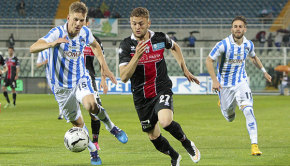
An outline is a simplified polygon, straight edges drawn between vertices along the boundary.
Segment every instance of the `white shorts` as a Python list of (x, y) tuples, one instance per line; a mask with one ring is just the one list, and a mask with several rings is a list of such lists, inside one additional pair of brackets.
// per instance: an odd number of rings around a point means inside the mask
[(76, 86), (71, 89), (63, 88), (57, 88), (53, 87), (53, 91), (55, 96), (55, 98), (59, 105), (59, 109), (62, 110), (63, 115), (67, 121), (68, 122), (75, 121), (81, 116), (81, 112), (79, 103), (83, 103), (82, 102), (83, 97), (88, 96), (86, 95), (94, 94), (94, 90), (93, 90), (90, 78), (88, 76), (80, 79), (78, 85)]
[(245, 81), (242, 82), (232, 87), (223, 87), (219, 93), (218, 92), (219, 95), (221, 107), (222, 114), (227, 118), (234, 114), (236, 106), (238, 105), (240, 110), (242, 108), (240, 107), (244, 105), (249, 106), (253, 106), (253, 100), (251, 90), (249, 87), (248, 83)]

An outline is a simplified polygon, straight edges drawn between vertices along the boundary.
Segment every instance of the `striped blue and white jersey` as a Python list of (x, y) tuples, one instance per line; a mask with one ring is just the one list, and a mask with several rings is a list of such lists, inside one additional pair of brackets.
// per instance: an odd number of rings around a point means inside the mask
[(240, 46), (235, 43), (232, 35), (231, 35), (216, 44), (214, 48), (211, 51), (209, 55), (210, 58), (216, 61), (218, 61), (217, 66), (217, 77), (222, 87), (229, 87), (234, 86), (243, 81), (243, 80), (247, 81), (247, 74), (245, 69), (246, 61), (247, 56), (254, 57), (255, 55), (254, 49), (254, 45), (252, 41), (246, 39), (246, 37), (243, 37), (243, 42)]
[(89, 28), (85, 26), (83, 26), (78, 35), (72, 38), (69, 37), (67, 29), (67, 23), (62, 26), (58, 26), (50, 30), (47, 35), (40, 39), (44, 40), (49, 43), (54, 41), (65, 36), (69, 43), (63, 43), (51, 49), (51, 53), (49, 57), (49, 76), (51, 80), (51, 84), (56, 87), (62, 87), (70, 89), (76, 86), (79, 80), (84, 76), (89, 76), (89, 75), (85, 67), (84, 60), (83, 51), (85, 46), (90, 44), (95, 40)]
[[(51, 49), (46, 49), (38, 53), (37, 63), (41, 63), (49, 59), (49, 56)], [(45, 65), (46, 75), (47, 79), (50, 80), (49, 77), (49, 65), (47, 64)]]

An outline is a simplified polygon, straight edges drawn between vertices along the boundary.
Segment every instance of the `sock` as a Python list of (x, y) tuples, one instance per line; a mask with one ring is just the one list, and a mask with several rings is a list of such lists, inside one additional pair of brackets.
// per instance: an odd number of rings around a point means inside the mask
[(170, 156), (173, 160), (176, 160), (177, 159), (179, 155), (170, 145), (167, 139), (161, 135), (157, 138), (158, 139), (152, 140), (151, 141), (157, 150), (160, 151), (160, 152)]
[(190, 146), (190, 140), (188, 140), (181, 127), (182, 126), (178, 125), (180, 124), (174, 121), (172, 121), (171, 124), (164, 128), (167, 131), (175, 138), (181, 142), (181, 143), (186, 145), (189, 144)]
[(62, 115), (62, 111), (63, 110), (59, 109), (59, 115)]
[[(93, 143), (89, 137), (89, 141), (88, 150), (91, 152), (93, 152), (97, 150), (95, 145)], [(89, 135), (89, 132), (85, 124), (84, 124), (83, 128), (86, 130), (88, 135)]]
[(94, 116), (99, 119), (103, 122), (105, 126), (108, 131), (112, 131), (110, 130), (115, 126), (113, 122), (110, 120), (109, 116), (104, 108), (98, 104), (97, 104), (99, 109), (99, 113), (97, 115), (95, 114), (91, 114)]
[(95, 120), (91, 119), (91, 121), (92, 135), (94, 140), (92, 140), (98, 142), (98, 137), (100, 129), (100, 124), (101, 126), (100, 121), (101, 120)]
[(13, 103), (15, 107), (16, 104), (16, 93), (13, 93)]
[(3, 93), (8, 103), (10, 103), (10, 102), (7, 91), (4, 91)]
[(253, 108), (250, 106), (246, 106), (243, 110), (244, 115), (246, 119), (246, 124), (247, 128), (251, 141), (252, 144), (256, 144), (258, 143), (257, 140), (257, 125), (255, 117), (253, 112)]

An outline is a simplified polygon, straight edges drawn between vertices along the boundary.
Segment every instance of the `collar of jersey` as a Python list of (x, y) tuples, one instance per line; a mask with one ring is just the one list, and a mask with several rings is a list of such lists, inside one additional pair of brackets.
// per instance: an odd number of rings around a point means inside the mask
[[(153, 37), (155, 33), (152, 31), (148, 29), (149, 34), (150, 32), (150, 36), (149, 40)], [(131, 40), (137, 40), (132, 32), (131, 36)], [(147, 39), (146, 43), (148, 41)]]
[[(234, 41), (232, 33), (229, 37), (229, 41), (234, 44), (238, 44)], [(246, 43), (247, 41), (246, 37), (244, 35), (243, 37), (243, 43)]]

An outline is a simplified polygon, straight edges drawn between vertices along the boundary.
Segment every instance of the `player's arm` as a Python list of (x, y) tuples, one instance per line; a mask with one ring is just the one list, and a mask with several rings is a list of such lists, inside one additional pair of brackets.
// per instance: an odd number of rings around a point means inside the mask
[(186, 65), (180, 48), (178, 44), (174, 42), (173, 45), (172, 49), (171, 47), (171, 52), (174, 56), (182, 70), (184, 74), (184, 76), (189, 80), (187, 81), (198, 83), (196, 84), (200, 84), (199, 80), (191, 73), (189, 71)]
[(18, 78), (19, 73), (20, 71), (20, 67), (18, 66), (16, 66), (16, 71), (15, 80), (19, 79)]
[(115, 84), (117, 84), (116, 78), (115, 77), (111, 71), (110, 70), (106, 62), (100, 46), (96, 40), (94, 38), (94, 40), (90, 45), (92, 50), (94, 54), (98, 60), (100, 64), (101, 68), (101, 72), (102, 76), (110, 78), (111, 81)]
[(3, 69), (1, 72), (1, 74), (2, 74), (6, 73), (8, 69), (6, 65), (5, 66), (4, 64)]
[(208, 72), (209, 73), (211, 78), (213, 82), (212, 88), (214, 92), (220, 91), (222, 88), (218, 80), (214, 70), (214, 65), (213, 65), (216, 59), (222, 54), (224, 54), (225, 50), (224, 46), (223, 45), (222, 40), (220, 43), (219, 41), (211, 51), (209, 54), (209, 55), (206, 60), (206, 65)]
[(254, 57), (251, 57), (251, 60), (255, 66), (261, 70), (262, 70), (262, 71), (264, 74), (264, 76), (268, 82), (271, 82), (272, 77), (269, 75), (263, 66), (263, 65), (259, 58), (255, 55)]
[(119, 67), (120, 72), (120, 76), (121, 80), (125, 83), (131, 78), (135, 71), (139, 61), (143, 54), (147, 45), (145, 42), (140, 41), (137, 46), (136, 49), (134, 56), (132, 57), (130, 61), (127, 65), (123, 65)]
[(104, 89), (103, 90), (103, 94), (107, 94), (108, 88), (106, 81), (106, 77), (105, 76), (101, 76), (101, 79), (100, 88)]
[(206, 64), (207, 70), (210, 75), (211, 78), (213, 82), (213, 87), (212, 87), (214, 91), (220, 91), (221, 87), (221, 86), (217, 78), (214, 70), (214, 66), (213, 65), (215, 61), (208, 56), (206, 60)]
[(30, 52), (32, 53), (36, 53), (44, 50), (50, 48), (54, 47), (59, 44), (63, 43), (67, 43), (69, 42), (66, 38), (66, 36), (62, 37), (64, 38), (59, 38), (56, 40), (52, 42), (46, 42), (45, 40), (41, 39), (40, 39), (36, 42), (30, 46)]

